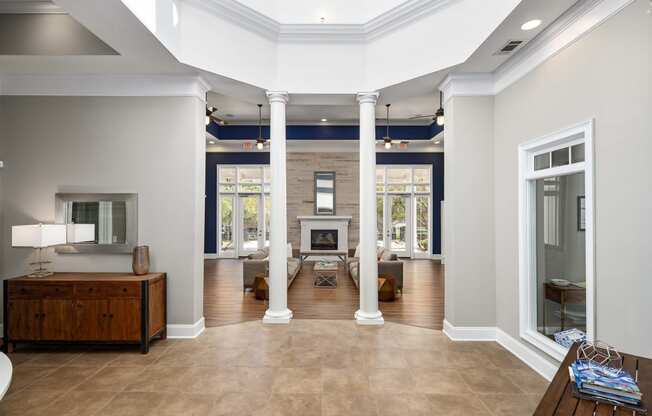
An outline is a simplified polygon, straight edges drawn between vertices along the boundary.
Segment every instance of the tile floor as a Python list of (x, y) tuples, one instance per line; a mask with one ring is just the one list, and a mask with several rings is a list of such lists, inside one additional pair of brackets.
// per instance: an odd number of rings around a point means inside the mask
[(195, 340), (170, 340), (155, 342), (148, 355), (142, 355), (135, 349), (91, 349), (23, 348), (10, 355), (14, 368), (14, 379), (8, 394), (0, 403), (0, 416), (55, 415), (299, 415), (303, 416), (318, 415), (531, 415), (547, 386), (546, 381), (497, 344), (490, 342), (452, 342), (439, 331), (390, 323), (380, 327), (360, 327), (351, 321), (293, 320), (289, 326), (264, 326), (259, 322), (250, 322), (208, 329)]

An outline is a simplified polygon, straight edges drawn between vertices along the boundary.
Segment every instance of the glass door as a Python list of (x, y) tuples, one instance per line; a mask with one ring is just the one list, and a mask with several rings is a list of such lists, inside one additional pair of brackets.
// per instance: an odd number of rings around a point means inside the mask
[(235, 257), (236, 253), (235, 240), (235, 230), (234, 223), (235, 219), (234, 210), (235, 212), (234, 196), (226, 194), (219, 197), (219, 245), (219, 255), (225, 257)]
[(264, 221), (263, 198), (259, 195), (240, 195), (239, 199), (240, 211), (240, 239), (239, 256), (245, 256), (263, 247), (264, 241)]
[(385, 228), (386, 237), (385, 248), (389, 249), (392, 253), (396, 254), (400, 257), (411, 257), (411, 241), (410, 236), (411, 232), (411, 217), (410, 200), (409, 196), (403, 195), (387, 195)]

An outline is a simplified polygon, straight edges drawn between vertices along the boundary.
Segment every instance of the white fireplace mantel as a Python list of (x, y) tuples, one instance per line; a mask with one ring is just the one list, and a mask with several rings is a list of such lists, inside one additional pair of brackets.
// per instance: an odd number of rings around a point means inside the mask
[(310, 251), (311, 247), (310, 238), (311, 240), (311, 230), (328, 229), (333, 229), (338, 231), (338, 251), (343, 251), (348, 252), (348, 228), (352, 218), (351, 216), (336, 216), (315, 215), (311, 216), (298, 216), (297, 218), (301, 225), (301, 252)]

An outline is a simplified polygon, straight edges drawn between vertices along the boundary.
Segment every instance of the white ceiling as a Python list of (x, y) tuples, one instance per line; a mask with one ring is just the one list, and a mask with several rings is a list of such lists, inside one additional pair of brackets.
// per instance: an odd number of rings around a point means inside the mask
[(312, 24), (321, 23), (321, 17), (325, 18), (325, 24), (360, 24), (365, 23), (381, 14), (386, 12), (407, 0), (285, 0), (237, 0), (242, 4), (283, 24)]
[[(209, 82), (217, 93), (209, 93), (209, 103), (219, 108), (219, 115), (232, 114), (227, 120), (238, 122), (255, 122), (257, 118), (257, 103), (266, 101), (263, 89), (180, 63), (170, 53), (137, 19), (120, 1), (94, 0), (56, 0), (56, 4), (66, 11), (120, 54), (116, 56), (0, 56), (0, 74), (199, 74)], [(437, 85), (453, 69), (464, 72), (491, 72), (504, 62), (509, 56), (493, 56), (494, 52), (508, 40), (513, 39), (530, 40), (575, 2), (574, 0), (523, 0), (471, 56), (467, 61), (456, 67), (435, 72), (394, 85), (382, 89), (376, 116), (384, 118), (384, 103), (391, 103), (392, 122), (404, 122), (413, 115), (423, 113), (433, 113), (439, 105)], [(314, 123), (326, 117), (330, 123), (357, 123), (358, 109), (353, 94), (337, 95), (292, 94), (288, 108), (288, 123)], [(520, 24), (532, 18), (540, 18), (544, 22), (538, 29), (528, 32), (521, 31)], [(424, 53), (438, 53), (438, 40), (421, 41), (416, 38)], [(7, 0), (0, 0), (0, 5), (7, 4)]]
[[(385, 118), (385, 104), (391, 103), (391, 118), (394, 123), (429, 124), (432, 120), (425, 119), (409, 121), (409, 117), (419, 114), (432, 114), (439, 106), (438, 85), (451, 70), (466, 72), (493, 72), (511, 56), (493, 54), (509, 40), (531, 40), (574, 4), (577, 0), (523, 0), (515, 9), (472, 55), (466, 62), (456, 67), (433, 73), (382, 89), (376, 112), (379, 119)], [(312, 100), (308, 97), (292, 95), (287, 109), (287, 120), (291, 123), (317, 123), (323, 118), (334, 124), (357, 124), (358, 108), (352, 95), (337, 97), (332, 105), (304, 105)], [(255, 122), (258, 116), (256, 104), (260, 102), (266, 104), (263, 95), (252, 99), (244, 100), (215, 93), (209, 93), (209, 103), (218, 108), (218, 114), (230, 122)], [(543, 24), (538, 28), (527, 32), (520, 29), (522, 23), (535, 18), (541, 19)], [(266, 106), (263, 106), (263, 115), (267, 117)], [(227, 113), (233, 116), (226, 117)]]

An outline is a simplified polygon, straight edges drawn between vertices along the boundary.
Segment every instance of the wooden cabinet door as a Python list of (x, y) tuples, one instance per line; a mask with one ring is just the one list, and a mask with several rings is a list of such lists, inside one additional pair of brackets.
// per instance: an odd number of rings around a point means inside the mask
[(41, 339), (41, 301), (30, 299), (16, 299), (8, 301), (8, 335), (11, 340), (31, 340), (35, 341)]
[(46, 340), (68, 340), (72, 339), (74, 329), (73, 310), (74, 302), (70, 299), (43, 299), (41, 305), (41, 339)]
[(141, 327), (140, 323), (141, 319), (141, 303), (140, 299), (135, 299), (111, 299), (109, 302), (109, 310), (110, 330), (109, 339), (117, 341), (138, 341), (141, 337), (140, 331)]
[(75, 331), (73, 339), (80, 341), (100, 341), (109, 339), (109, 302), (106, 300), (85, 299), (76, 301), (75, 306), (75, 312), (74, 323)]

